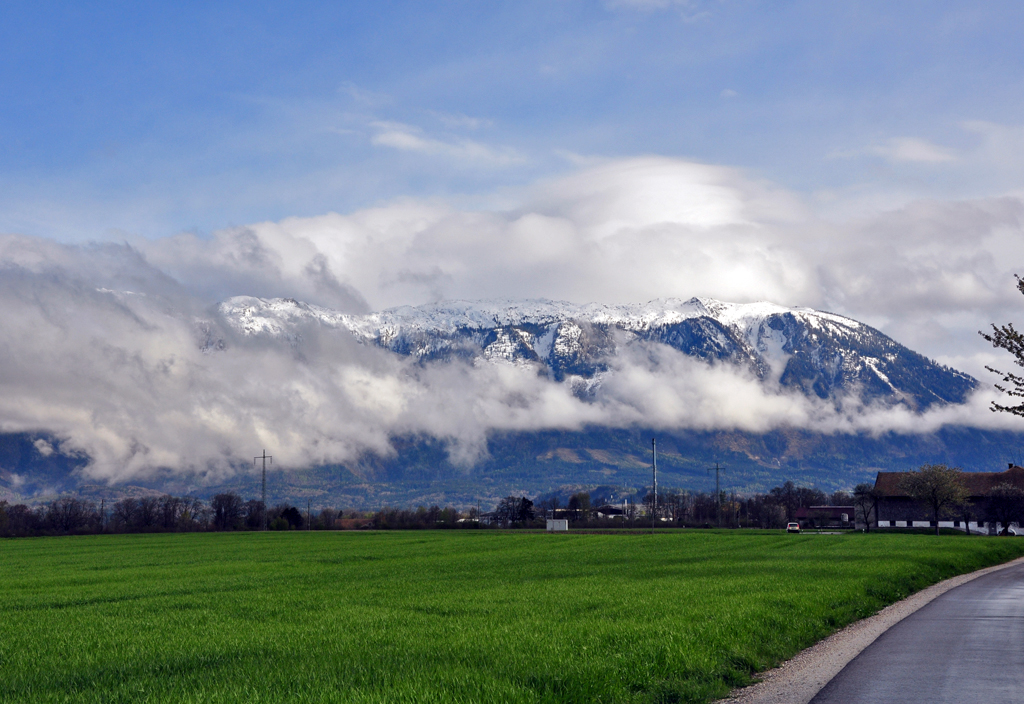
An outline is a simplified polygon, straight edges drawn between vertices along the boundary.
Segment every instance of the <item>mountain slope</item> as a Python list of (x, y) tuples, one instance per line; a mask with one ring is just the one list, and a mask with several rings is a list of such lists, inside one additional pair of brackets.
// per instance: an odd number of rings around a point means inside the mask
[[(518, 387), (539, 377), (544, 391), (559, 383), (556, 410), (568, 400), (589, 411), (623, 398), (623, 388), (634, 389), (634, 372), (651, 359), (698, 360), (698, 364), (657, 364), (637, 396), (652, 403), (607, 425), (597, 421), (558, 425), (558, 416), (538, 413), (536, 423), (477, 423), (481, 449), (468, 460), (454, 459), (451, 423), (438, 433), (430, 423), (386, 425), (388, 451), (364, 450), (338, 465), (329, 458), (272, 474), (272, 500), (315, 498), (322, 505), (349, 507), (453, 502), (466, 506), (512, 493), (535, 495), (562, 486), (642, 487), (649, 476), (650, 439), (657, 436), (665, 485), (693, 489), (708, 487), (707, 467), (719, 460), (727, 466), (729, 490), (760, 491), (789, 479), (826, 488), (849, 488), (881, 469), (907, 469), (927, 462), (955, 464), (971, 470), (997, 470), (1004, 461), (1017, 461), (1024, 434), (949, 426), (921, 433), (883, 431), (885, 425), (803, 426), (783, 415), (778, 422), (740, 426), (726, 420), (702, 424), (709, 407), (701, 406), (700, 393), (717, 393), (717, 387), (684, 384), (659, 397), (649, 390), (709, 367), (740, 371), (742, 385), (727, 390), (730, 411), (738, 404), (760, 419), (763, 406), (751, 405), (751, 388), (769, 398), (826, 400), (809, 406), (829, 414), (828, 404), (843, 408), (836, 418), (897, 406), (919, 412), (964, 401), (978, 383), (971, 377), (928, 360), (867, 325), (834, 314), (767, 303), (731, 304), (708, 299), (660, 300), (640, 305), (579, 305), (548, 301), (449, 302), (352, 316), (293, 300), (238, 297), (222, 302), (215, 315), (196, 323), (197, 343), (220, 367), (230, 369), (255, 358), (242, 348), (283, 347), (302, 369), (303, 374), (331, 374), (334, 350), (348, 347), (320, 343), (336, 335), (415, 362), (396, 366), (404, 373), (458, 362), (480, 367), (482, 375), (433, 375), (445, 384), (450, 380), (512, 378), (510, 393), (493, 397), (524, 417), (536, 408), (519, 402)], [(218, 487), (180, 467), (165, 466), (116, 486), (88, 485), (90, 457), (70, 451), (66, 438), (40, 432), (0, 436), (0, 498), (49, 496), (67, 490), (112, 498), (129, 490), (209, 494), (225, 488), (255, 497), (255, 477), (248, 462), (240, 462)], [(475, 412), (493, 401), (480, 388), (453, 387), (456, 398), (469, 398), (453, 423), (476, 422)], [(339, 427), (362, 432), (363, 405), (329, 418)], [(687, 407), (686, 422), (665, 422), (656, 416), (663, 400)], [(709, 384), (736, 381), (734, 374), (706, 374)], [(459, 403), (447, 400), (426, 412), (444, 414)], [(328, 383), (321, 398), (346, 394)]]
[[(494, 434), (488, 442), (488, 454), (469, 472), (451, 464), (442, 443), (425, 438), (395, 438), (396, 453), (390, 457), (366, 456), (351, 466), (328, 465), (301, 470), (268, 471), (268, 491), (271, 503), (286, 501), (303, 506), (311, 498), (313, 507), (356, 508), (453, 504), (465, 508), (479, 505), (488, 509), (507, 494), (535, 496), (568, 486), (573, 490), (614, 487), (619, 494), (645, 490), (651, 482), (651, 437), (658, 437), (659, 486), (707, 492), (714, 489), (714, 464), (722, 465), (722, 490), (740, 493), (763, 492), (788, 480), (830, 492), (872, 481), (877, 471), (905, 471), (927, 463), (945, 463), (971, 471), (998, 471), (1009, 461), (1019, 462), (1024, 433), (948, 427), (931, 434), (826, 434), (797, 430), (780, 430), (759, 434), (731, 431), (655, 431), (647, 429), (593, 429), (581, 432), (548, 431)], [(35, 453), (33, 436), (0, 436), (0, 450), (20, 448), (22, 459), (16, 484), (0, 471), (0, 500), (18, 501), (33, 497), (46, 498), (67, 490), (97, 501), (165, 492), (210, 497), (222, 491), (236, 491), (246, 498), (260, 497), (259, 472), (243, 471), (221, 484), (194, 483), (194, 477), (166, 475), (116, 486), (83, 483), (72, 467), (51, 467)]]
[(709, 363), (729, 363), (747, 370), (762, 381), (838, 402), (852, 395), (862, 402), (903, 405), (920, 412), (938, 404), (962, 403), (978, 383), (970, 376), (940, 365), (904, 347), (877, 330), (849, 318), (806, 308), (789, 308), (769, 303), (733, 304), (703, 298), (658, 300), (638, 305), (580, 305), (542, 300), (469, 302), (457, 301), (413, 307), (405, 306), (363, 316), (349, 315), (288, 299), (235, 297), (221, 304), (218, 311), (232, 328), (245, 335), (263, 336), (295, 342), (306, 324), (348, 332), (364, 343), (373, 344), (426, 362), (459, 359), (533, 365), (556, 381), (599, 378), (615, 355), (632, 345), (661, 343)]

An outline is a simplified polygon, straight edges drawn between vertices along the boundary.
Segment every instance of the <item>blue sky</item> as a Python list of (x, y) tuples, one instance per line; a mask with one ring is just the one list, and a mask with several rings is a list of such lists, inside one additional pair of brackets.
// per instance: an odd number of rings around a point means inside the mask
[(1024, 5), (1015, 2), (771, 3), (750, 1), (609, 3), (551, 0), (507, 3), (224, 3), (6, 2), (0, 33), (0, 230), (74, 241), (136, 235), (152, 239), (191, 229), (204, 234), (235, 224), (353, 210), (403, 197), (446, 197), (471, 205), (496, 201), (505, 190), (571, 171), (590, 159), (658, 155), (732, 166), (806, 196), (811, 206), (847, 212), (925, 197), (951, 198), (987, 196), (1019, 189), (1020, 168), (988, 160), (953, 158), (981, 151), (994, 130), (1011, 130), (1022, 121)]
[[(352, 314), (451, 299), (546, 299), (617, 304), (702, 296), (740, 303), (764, 300), (837, 312), (874, 326), (911, 348), (982, 380), (971, 402), (931, 417), (890, 413), (876, 425), (834, 426), (929, 432), (938, 423), (1009, 427), (986, 410), (1003, 356), (976, 334), (992, 322), (1022, 321), (1014, 274), (1024, 274), (1024, 2), (758, 2), (754, 0), (555, 0), (507, 2), (57, 3), (6, 1), (0, 23), (0, 432), (48, 430), (95, 459), (105, 476), (125, 477), (160, 466), (220, 466), (263, 447), (323, 453), (302, 461), (347, 461), (366, 449), (387, 452), (389, 433), (433, 432), (456, 440), (470, 426), (479, 445), (486, 431), (527, 416), (560, 428), (559, 399), (576, 402), (529, 372), (487, 367), (473, 384), (439, 368), (436, 385), (415, 389), (397, 360), (355, 347), (203, 354), (218, 303), (233, 296), (288, 297)], [(764, 400), (784, 425), (803, 423), (783, 396), (738, 378), (734, 387), (717, 378), (679, 393), (669, 406), (709, 408), (725, 427), (739, 427)], [(712, 377), (667, 367), (660, 387)], [(522, 411), (518, 386), (556, 403)], [(466, 400), (466, 416), (449, 410), (449, 392)], [(492, 423), (479, 408), (501, 411)]]

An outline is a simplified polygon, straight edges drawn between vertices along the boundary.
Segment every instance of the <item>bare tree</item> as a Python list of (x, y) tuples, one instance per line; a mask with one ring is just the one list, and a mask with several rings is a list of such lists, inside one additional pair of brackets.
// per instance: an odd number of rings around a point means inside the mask
[(183, 499), (168, 494), (159, 499), (159, 520), (160, 524), (164, 530), (172, 531), (178, 529), (180, 519), (185, 507), (185, 503)]
[(533, 502), (525, 497), (520, 497), (508, 496), (500, 501), (496, 508), (495, 515), (496, 520), (506, 527), (511, 524), (528, 522), (533, 520), (535, 515), (533, 506)]
[(971, 535), (970, 526), (970, 520), (978, 518), (978, 507), (973, 500), (968, 497), (955, 507), (956, 512), (964, 523), (964, 529), (967, 536)]
[(503, 526), (506, 527), (514, 521), (517, 513), (518, 505), (518, 498), (511, 495), (500, 500), (495, 510), (495, 520)]
[(179, 529), (186, 531), (196, 530), (200, 525), (204, 526), (208, 521), (208, 510), (200, 499), (193, 497), (182, 497), (183, 507), (178, 520)]
[(24, 504), (14, 504), (6, 507), (4, 512), (6, 516), (6, 536), (25, 536), (34, 534), (37, 530), (45, 524), (45, 510), (38, 509), (34, 510)]
[(221, 531), (234, 529), (241, 518), (243, 502), (240, 496), (232, 492), (216, 494), (211, 501), (211, 509), (213, 513), (213, 520), (215, 528)]
[[(655, 509), (655, 500), (652, 492), (648, 491), (641, 499), (641, 503), (647, 516), (650, 517)], [(659, 501), (659, 508), (661, 508)]]
[(1016, 523), (1020, 526), (1024, 521), (1024, 490), (1008, 482), (995, 486), (987, 495), (986, 515), (989, 520), (1000, 523), (1003, 527), (1004, 534), (1008, 534), (1008, 529), (1011, 523)]
[(848, 506), (853, 505), (853, 496), (848, 492), (843, 490), (839, 490), (830, 495), (829, 500), (829, 505), (836, 506)]
[(244, 519), (246, 528), (250, 530), (259, 530), (263, 524), (263, 519), (264, 507), (262, 501), (255, 499), (251, 499), (244, 504), (243, 509)]
[(539, 505), (541, 509), (547, 512), (549, 516), (553, 518), (560, 507), (560, 503), (558, 498), (555, 494), (541, 501)]
[[(1024, 367), (1024, 335), (1016, 330), (1012, 323), (1000, 326), (992, 325), (992, 333), (978, 332), (982, 337), (996, 348), (1003, 349), (1010, 353), (1013, 358), (1013, 363), (1020, 367)], [(1024, 375), (1011, 372), (1005, 372), (986, 366), (988, 370), (1002, 376), (1002, 384), (995, 384), (996, 388), (1012, 398), (1024, 398)], [(1024, 417), (1024, 402), (1016, 405), (1003, 405), (992, 401), (991, 411), (1005, 412)], [(1018, 290), (1024, 295), (1024, 279), (1016, 275)]]
[(95, 511), (94, 507), (75, 497), (62, 497), (53, 501), (47, 506), (46, 515), (46, 521), (52, 529), (58, 532), (67, 534), (75, 532), (86, 525), (90, 518), (90, 514)]
[(860, 512), (864, 520), (866, 527), (866, 531), (869, 533), (873, 522), (877, 525), (877, 507), (881, 497), (881, 491), (875, 488), (872, 484), (863, 483), (856, 486), (854, 490), (853, 498), (855, 510)]
[(329, 530), (333, 528), (335, 520), (340, 517), (340, 512), (334, 510), (329, 508), (322, 508), (313, 527), (317, 529)]
[(826, 505), (829, 497), (822, 491), (806, 487), (798, 487), (791, 481), (787, 481), (783, 485), (770, 490), (769, 495), (776, 503), (784, 507), (786, 511), (787, 521), (793, 521), (796, 509), (818, 505)]
[(160, 507), (160, 502), (158, 498), (149, 496), (151, 497), (143, 497), (138, 500), (137, 515), (136, 514), (137, 527), (147, 531), (152, 530), (158, 522)]
[(685, 514), (685, 496), (678, 491), (671, 490), (659, 497), (659, 505), (667, 515), (673, 522), (677, 522), (683, 519)]
[(927, 464), (915, 471), (909, 472), (901, 479), (901, 489), (915, 500), (929, 507), (932, 513), (936, 534), (939, 535), (939, 528), (938, 524), (940, 516), (967, 500), (969, 494), (962, 477), (962, 471), (958, 468), (950, 468), (945, 465), (935, 465)]
[(130, 531), (135, 529), (138, 509), (138, 500), (134, 498), (128, 497), (115, 502), (112, 513), (112, 517), (115, 531)]
[(572, 511), (575, 520), (589, 520), (591, 509), (591, 498), (589, 492), (578, 492), (571, 496), (568, 503), (568, 509)]

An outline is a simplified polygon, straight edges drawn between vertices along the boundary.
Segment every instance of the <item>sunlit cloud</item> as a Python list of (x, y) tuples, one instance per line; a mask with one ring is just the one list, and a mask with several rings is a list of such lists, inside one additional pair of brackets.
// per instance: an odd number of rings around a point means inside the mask
[[(438, 200), (403, 199), (369, 209), (224, 229), (204, 238), (194, 234), (120, 244), (74, 246), (26, 236), (0, 237), (0, 390), (0, 431), (48, 432), (57, 440), (38, 451), (85, 453), (93, 460), (85, 472), (96, 478), (124, 480), (170, 467), (208, 477), (226, 476), (253, 446), (276, 446), (283, 466), (354, 461), (366, 453), (389, 454), (395, 435), (433, 436), (446, 443), (455, 462), (472, 463), (485, 450), (488, 433), (498, 430), (577, 429), (591, 426), (763, 430), (788, 426), (828, 432), (930, 432), (948, 423), (1007, 428), (1007, 419), (986, 410), (993, 397), (983, 367), (996, 359), (975, 332), (989, 323), (1019, 319), (1021, 304), (1012, 276), (1016, 262), (1024, 261), (1024, 203), (1013, 197), (954, 202), (925, 201), (842, 224), (820, 222), (793, 193), (734, 169), (658, 157), (603, 161), (520, 190), (510, 208), (469, 210)], [(585, 399), (527, 366), (459, 363), (422, 365), (334, 332), (308, 328), (284, 342), (241, 336), (218, 315), (216, 303), (238, 294), (295, 298), (351, 314), (451, 298), (548, 298), (583, 302), (622, 303), (698, 295), (738, 302), (765, 300), (831, 310), (881, 327), (902, 342), (980, 377), (983, 388), (967, 403), (917, 414), (901, 408), (865, 407), (852, 397), (837, 407), (781, 389), (729, 366), (708, 366), (665, 346), (636, 346), (615, 355), (594, 396)]]

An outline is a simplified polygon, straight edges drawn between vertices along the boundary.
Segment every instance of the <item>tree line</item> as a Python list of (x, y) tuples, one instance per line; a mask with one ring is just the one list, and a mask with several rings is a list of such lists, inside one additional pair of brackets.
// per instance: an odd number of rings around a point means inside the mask
[[(600, 518), (588, 491), (572, 494), (564, 508), (556, 497), (544, 500), (536, 508), (524, 497), (509, 496), (498, 503), (493, 518), (497, 523), (511, 527), (538, 527), (549, 517), (566, 518), (573, 522), (597, 527), (636, 526), (656, 518), (659, 525), (682, 527), (710, 527), (720, 525), (724, 527), (781, 528), (794, 519), (796, 511), (801, 508), (832, 505), (853, 506), (853, 496), (844, 490), (828, 494), (816, 488), (798, 486), (791, 480), (764, 493), (742, 496), (734, 492), (695, 492), (673, 489), (659, 491), (656, 503), (652, 492), (648, 492), (637, 500), (610, 506), (625, 512), (618, 518)], [(525, 511), (523, 501), (530, 503)]]
[[(298, 508), (284, 503), (265, 510), (261, 500), (245, 500), (233, 491), (214, 495), (208, 502), (195, 497), (172, 495), (124, 498), (110, 503), (69, 496), (61, 497), (36, 506), (0, 501), (0, 536), (11, 537), (113, 533), (261, 530), (266, 512), (267, 527), (272, 530), (314, 529), (323, 530), (357, 527), (390, 530), (436, 528), (476, 528), (485, 526), (533, 529), (544, 526), (544, 518), (559, 508), (557, 500), (537, 505), (526, 496), (501, 498), (491, 515), (481, 514), (475, 507), (463, 512), (453, 507), (422, 506), (412, 509), (386, 507), (372, 513), (350, 512), (350, 517), (361, 519), (343, 524), (344, 511), (321, 507), (308, 515)], [(692, 527), (719, 524), (731, 527), (783, 528), (799, 507), (850, 502), (850, 496), (841, 491), (832, 495), (788, 482), (766, 493), (743, 497), (723, 492), (717, 498), (711, 493), (669, 490), (658, 494), (657, 513), (663, 524)], [(588, 492), (577, 492), (568, 501), (569, 518), (585, 524), (601, 525)], [(649, 520), (653, 498), (649, 492), (640, 503), (630, 503), (624, 519), (605, 522), (610, 525), (636, 524), (642, 517)]]
[[(500, 500), (491, 514), (480, 514), (476, 507), (464, 512), (452, 507), (422, 506), (412, 509), (386, 507), (373, 513), (349, 512), (351, 520), (343, 524), (344, 511), (322, 508), (308, 514), (285, 502), (266, 510), (266, 523), (271, 530), (365, 528), (388, 530), (497, 527), (518, 528), (543, 528), (545, 518), (557, 515), (580, 525), (596, 527), (646, 526), (655, 512), (659, 526), (783, 529), (799, 509), (815, 506), (852, 506), (871, 531), (881, 494), (870, 484), (859, 484), (852, 493), (838, 491), (831, 494), (788, 481), (766, 492), (741, 497), (733, 492), (694, 492), (668, 489), (659, 492), (656, 504), (650, 491), (638, 501), (626, 502), (623, 516), (601, 519), (588, 491), (573, 493), (564, 509), (554, 497), (538, 503), (524, 496), (509, 496)], [(109, 504), (75, 497), (61, 497), (35, 507), (0, 501), (0, 537), (113, 533), (261, 530), (264, 519), (264, 505), (258, 500), (243, 500), (237, 493), (229, 492), (215, 495), (208, 503), (195, 497), (160, 496), (122, 499)], [(1024, 490), (1009, 484), (996, 486), (981, 504), (969, 498), (959, 469), (928, 464), (904, 478), (906, 492), (933, 513), (936, 527), (940, 517), (957, 516), (966, 522), (981, 519), (1000, 523), (1024, 525)]]
[[(195, 497), (181, 497), (169, 495), (121, 499), (111, 503), (67, 496), (34, 506), (0, 501), (0, 537), (17, 537), (111, 533), (182, 532), (261, 530), (264, 520), (264, 504), (258, 500), (245, 500), (234, 492), (216, 494), (207, 502)], [(475, 508), (462, 512), (453, 507), (421, 506), (414, 509), (384, 508), (376, 512), (349, 511), (321, 508), (307, 513), (286, 502), (265, 510), (267, 526), (269, 530), (334, 530), (350, 528), (402, 529), (479, 527), (479, 511)]]
[[(307, 515), (302, 511), (286, 502), (265, 510), (262, 501), (244, 500), (234, 492), (216, 494), (208, 503), (196, 497), (181, 497), (169, 495), (122, 499), (110, 503), (66, 496), (35, 506), (0, 501), (0, 536), (13, 537), (52, 535), (75, 535), (105, 533), (173, 532), (260, 530), (266, 513), (268, 528), (275, 530), (301, 529), (307, 527)], [(324, 508), (308, 515), (308, 528), (318, 530), (337, 528), (343, 511)]]

